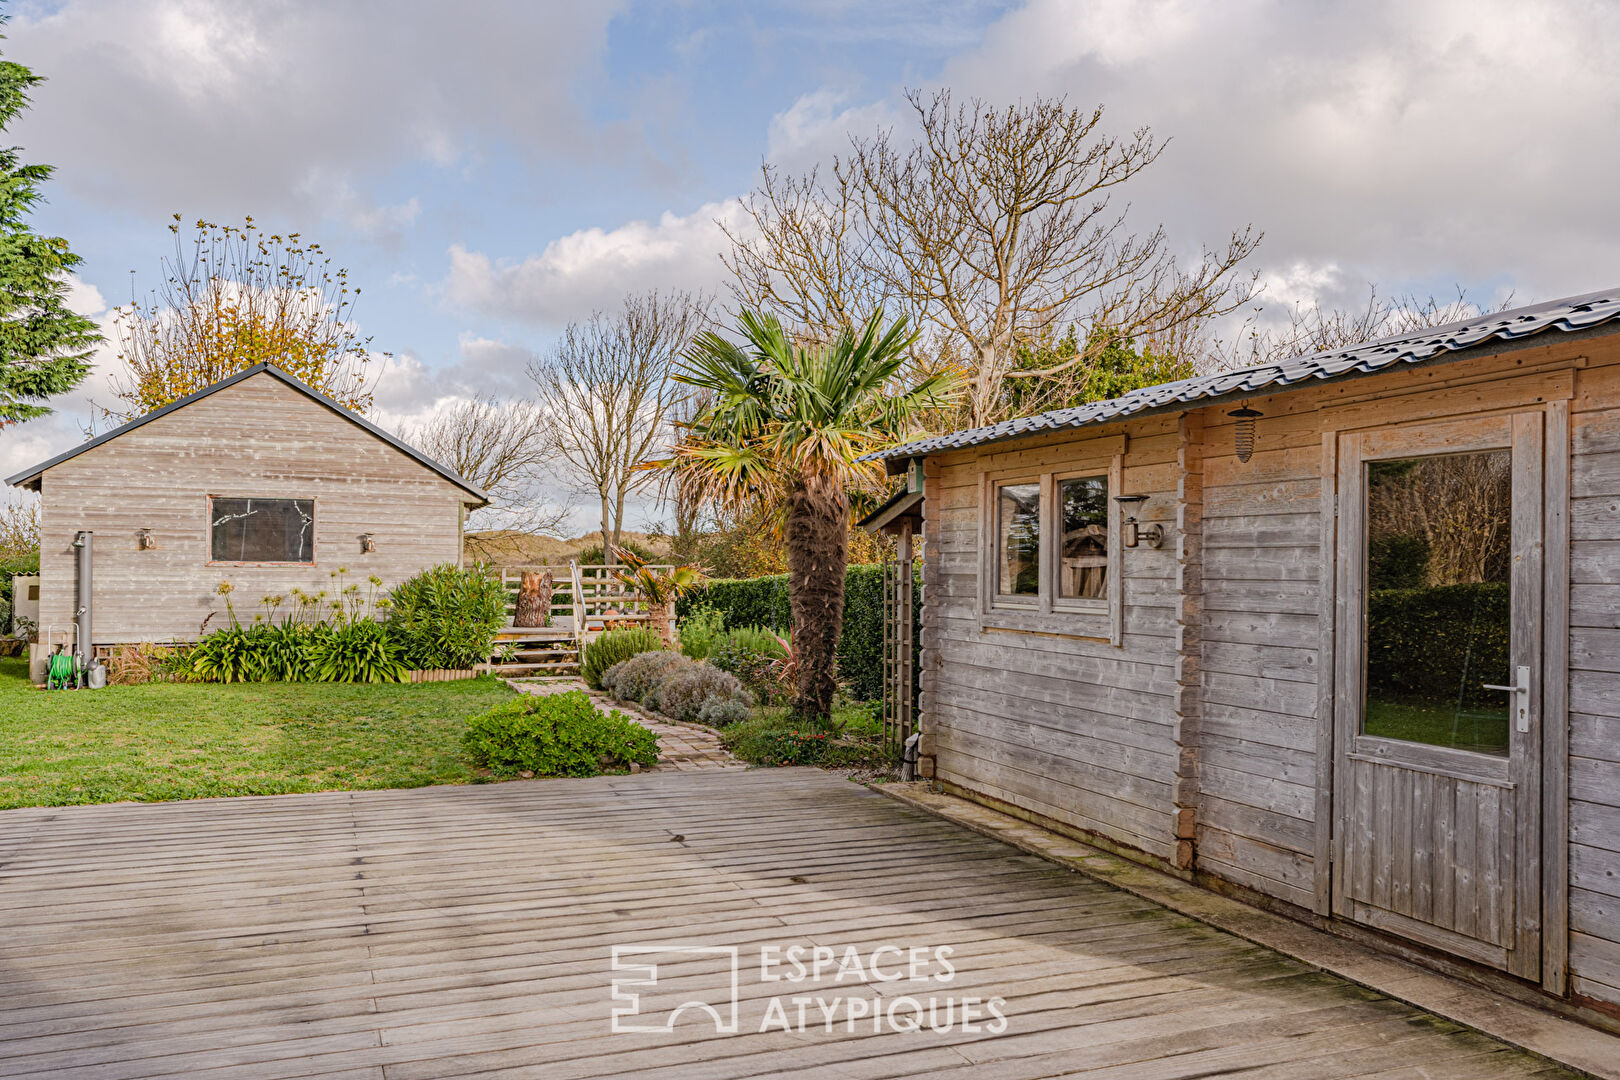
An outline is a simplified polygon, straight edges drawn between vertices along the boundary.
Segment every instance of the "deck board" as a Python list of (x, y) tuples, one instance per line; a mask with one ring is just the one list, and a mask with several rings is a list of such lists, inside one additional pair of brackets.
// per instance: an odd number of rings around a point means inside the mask
[[(0, 1076), (122, 1080), (168, 1076), (416, 1078), (463, 1076), (722, 1078), (762, 1077), (1186, 1077), (1235, 1072), (1258, 1077), (1548, 1076), (1546, 1063), (1156, 905), (813, 770), (706, 771), (582, 780), (0, 812), (0, 904), (8, 923), (0, 948)], [(609, 1031), (612, 946), (670, 941), (740, 947), (739, 1034), (723, 1035), (694, 1021), (657, 1035)], [(1003, 996), (1006, 1032), (872, 1032), (868, 1023), (806, 1032), (759, 1029), (775, 995)], [(958, 974), (950, 984), (764, 983), (757, 976), (758, 947), (795, 945), (952, 947)], [(709, 992), (723, 972), (708, 958), (665, 963), (649, 1009), (673, 994)]]

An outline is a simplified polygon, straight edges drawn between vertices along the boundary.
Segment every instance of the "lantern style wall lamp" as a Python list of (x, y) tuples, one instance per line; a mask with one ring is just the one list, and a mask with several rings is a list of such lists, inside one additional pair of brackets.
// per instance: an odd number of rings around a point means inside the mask
[(1151, 547), (1157, 549), (1163, 546), (1165, 538), (1163, 526), (1159, 522), (1145, 528), (1139, 525), (1135, 516), (1141, 505), (1147, 501), (1148, 495), (1115, 495), (1115, 500), (1120, 506), (1122, 511), (1128, 515), (1122, 525), (1122, 545), (1127, 548), (1134, 548), (1144, 541)]
[(157, 542), (150, 529), (143, 528), (137, 530), (136, 535), (137, 550), (143, 551), (150, 550), (154, 550), (157, 546)]
[(365, 533), (359, 535), (360, 550), (362, 554), (368, 554), (375, 553), (376, 549), (376, 544), (372, 533)]
[(1234, 451), (1240, 462), (1247, 463), (1251, 458), (1256, 444), (1256, 420), (1264, 415), (1261, 411), (1250, 408), (1246, 403), (1240, 408), (1226, 414), (1236, 420), (1234, 435)]

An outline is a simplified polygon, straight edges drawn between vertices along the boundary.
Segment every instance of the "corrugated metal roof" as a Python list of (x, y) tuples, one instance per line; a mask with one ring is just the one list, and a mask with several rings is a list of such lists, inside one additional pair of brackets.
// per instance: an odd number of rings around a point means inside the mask
[(1119, 397), (923, 439), (869, 455), (868, 460), (894, 460), (959, 449), (1052, 430), (1077, 428), (1220, 399), (1274, 393), (1315, 381), (1375, 372), (1399, 364), (1415, 365), (1495, 340), (1512, 342), (1550, 330), (1569, 332), (1589, 329), (1620, 319), (1620, 287), (1495, 313), (1343, 349), (1325, 351), (1282, 362), (1144, 387)]

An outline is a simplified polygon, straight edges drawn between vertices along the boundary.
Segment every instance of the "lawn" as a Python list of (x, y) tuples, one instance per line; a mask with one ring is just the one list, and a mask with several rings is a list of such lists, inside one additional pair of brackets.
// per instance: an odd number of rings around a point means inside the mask
[(445, 683), (369, 685), (280, 683), (219, 685), (159, 683), (94, 691), (42, 692), (29, 687), (23, 660), (0, 658), (0, 808), (138, 800), (145, 801), (351, 789), (399, 788), (475, 781), (481, 776), (461, 755), (461, 741), (466, 719), (511, 696), (511, 689), (491, 678)]
[(1488, 753), (1504, 753), (1508, 744), (1508, 718), (1506, 709), (1488, 712), (1481, 710), (1460, 712), (1453, 706), (1444, 706), (1429, 702), (1402, 702), (1372, 698), (1366, 702), (1363, 732), (1368, 735), (1398, 739)]

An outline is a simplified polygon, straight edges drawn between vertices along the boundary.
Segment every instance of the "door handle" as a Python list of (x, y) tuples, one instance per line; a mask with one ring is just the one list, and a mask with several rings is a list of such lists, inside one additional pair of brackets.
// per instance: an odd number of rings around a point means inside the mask
[(1516, 670), (1517, 685), (1482, 684), (1482, 688), (1514, 694), (1515, 727), (1519, 733), (1528, 733), (1530, 729), (1529, 723), (1530, 701), (1530, 669), (1526, 666), (1518, 666)]

